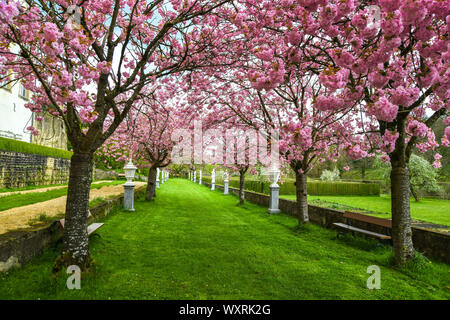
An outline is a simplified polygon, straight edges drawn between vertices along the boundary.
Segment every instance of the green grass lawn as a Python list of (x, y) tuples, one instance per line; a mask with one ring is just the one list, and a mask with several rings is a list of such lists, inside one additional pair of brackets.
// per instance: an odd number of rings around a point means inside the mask
[[(374, 196), (308, 196), (308, 201), (312, 204), (340, 209), (350, 209), (352, 208), (373, 211), (375, 216), (386, 218), (391, 218), (391, 200), (390, 195), (381, 195), (380, 197)], [(435, 199), (426, 199), (422, 199), (418, 202), (411, 198), (411, 215), (413, 219), (428, 222), (450, 226), (450, 200)], [(296, 195), (281, 195), (282, 198), (296, 201)]]
[[(49, 200), (64, 196), (67, 194), (67, 187), (65, 188), (49, 190), (44, 192), (29, 193), (23, 194), (14, 194), (6, 196), (0, 197), (0, 212), (6, 210), (13, 208), (32, 204)], [(111, 182), (107, 182), (95, 184), (91, 184), (91, 189), (98, 189), (104, 186), (111, 185), (116, 185), (123, 184), (125, 181), (113, 181)]]
[(68, 184), (52, 184), (50, 185), (44, 185), (32, 186), (28, 186), (16, 188), (0, 188), (0, 193), (5, 193), (23, 191), (32, 190), (44, 188), (54, 187), (59, 186), (64, 186)]
[[(391, 267), (392, 248), (376, 246), (377, 242), (348, 236), (336, 241), (334, 231), (311, 225), (299, 228), (296, 219), (285, 214), (267, 215), (267, 208), (248, 203), (239, 207), (237, 198), (231, 195), (225, 196), (219, 191), (212, 192), (206, 187), (182, 179), (171, 179), (158, 190), (157, 198), (152, 202), (139, 201), (135, 203), (135, 212), (116, 211), (105, 219), (105, 224), (98, 232), (102, 238), (91, 237), (91, 252), (95, 262), (93, 270), (82, 277), (81, 290), (68, 290), (65, 285), (68, 276), (64, 273), (52, 278), (51, 269), (57, 254), (50, 250), (21, 269), (12, 270), (6, 275), (0, 275), (0, 299), (257, 299), (450, 299), (450, 271), (448, 265), (418, 258), (408, 268), (396, 269)], [(381, 290), (366, 289), (367, 268), (371, 265), (378, 265), (381, 269)]]

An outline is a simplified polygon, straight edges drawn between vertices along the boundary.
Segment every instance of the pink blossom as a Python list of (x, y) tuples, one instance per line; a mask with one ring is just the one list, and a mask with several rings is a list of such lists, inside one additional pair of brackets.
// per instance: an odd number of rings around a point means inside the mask
[(97, 68), (100, 72), (100, 73), (104, 74), (108, 74), (109, 73), (111, 69), (111, 65), (107, 62), (106, 61), (102, 61), (97, 64)]
[(426, 88), (433, 85), (439, 81), (440, 77), (439, 78), (439, 74), (436, 69), (437, 68), (431, 67), (430, 69), (423, 73), (419, 75), (419, 80), (422, 87)]
[(60, 39), (63, 35), (63, 34), (54, 23), (48, 22), (46, 22), (43, 29), (43, 34), (46, 41), (50, 42), (54, 42)]
[(317, 98), (314, 105), (317, 109), (322, 111), (337, 110), (342, 108), (344, 104), (342, 100), (343, 99), (338, 98), (334, 96), (328, 96), (322, 95), (318, 97)]
[(389, 79), (385, 73), (379, 70), (377, 70), (375, 71), (370, 73), (369, 76), (369, 80), (372, 85), (378, 88), (381, 88), (385, 86), (389, 80)]
[(274, 55), (274, 51), (271, 49), (265, 49), (267, 50), (263, 50), (257, 53), (256, 52), (256, 56), (260, 59), (264, 61), (271, 61), (273, 59)]
[(411, 105), (418, 97), (420, 93), (420, 92), (419, 88), (405, 88), (402, 86), (400, 86), (395, 89), (391, 91), (391, 102), (394, 104), (401, 106), (407, 107)]
[(390, 161), (390, 157), (385, 153), (383, 153), (380, 157), (380, 159), (381, 161), (386, 163)]
[(374, 115), (378, 120), (386, 121), (387, 122), (391, 122), (396, 118), (398, 111), (398, 106), (391, 103), (390, 103), (388, 99), (384, 97), (382, 97), (373, 105), (368, 107), (368, 112), (370, 115)]
[(446, 147), (450, 146), (450, 127), (446, 127), (444, 133), (444, 135), (441, 140), (442, 145)]
[(401, 3), (401, 1), (397, 0), (379, 0), (379, 3), (380, 5), (384, 10), (392, 12), (396, 10), (400, 7)]
[(382, 20), (381, 23), (381, 27), (387, 36), (390, 37), (396, 36), (401, 34), (404, 28), (403, 26), (403, 22), (401, 19), (399, 14), (395, 15), (397, 16), (391, 17), (386, 17), (388, 18)]
[(18, 7), (19, 3), (17, 2), (13, 2), (7, 3), (3, 1), (0, 1), (0, 22), (11, 23), (14, 17), (18, 15), (19, 13)]
[(368, 153), (364, 150), (362, 150), (360, 145), (358, 144), (354, 145), (352, 145), (346, 148), (345, 150), (347, 155), (353, 160), (358, 160), (363, 158), (367, 156)]
[(303, 37), (302, 33), (296, 30), (294, 30), (288, 33), (288, 39), (289, 43), (290, 43), (294, 46), (295, 46), (299, 45)]
[(389, 153), (393, 152), (395, 148), (395, 144), (398, 137), (399, 137), (399, 133), (397, 132), (391, 132), (390, 130), (386, 130), (382, 138), (382, 141), (381, 150), (387, 153)]
[(341, 51), (336, 53), (336, 62), (339, 66), (349, 68), (352, 66), (355, 60), (352, 54), (346, 51)]
[(419, 22), (424, 19), (424, 18), (427, 14), (427, 10), (425, 6), (423, 6), (421, 1), (411, 0), (402, 0), (403, 4), (400, 10), (401, 12), (403, 21), (405, 25), (408, 25)]
[(439, 160), (435, 160), (432, 165), (435, 169), (441, 168), (442, 164), (441, 166), (441, 161)]
[(415, 120), (413, 120), (409, 122), (406, 128), (407, 132), (414, 136), (420, 137), (423, 138), (427, 135), (428, 129), (428, 127), (422, 122)]
[(340, 70), (336, 72), (333, 70), (327, 70), (321, 73), (319, 77), (321, 83), (328, 88), (334, 91), (335, 90), (342, 88), (346, 85), (349, 75), (349, 70), (347, 69), (340, 69)]

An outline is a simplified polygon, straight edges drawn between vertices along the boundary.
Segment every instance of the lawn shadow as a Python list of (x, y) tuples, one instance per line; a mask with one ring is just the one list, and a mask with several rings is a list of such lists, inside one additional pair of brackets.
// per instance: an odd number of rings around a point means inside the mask
[(362, 236), (357, 235), (353, 235), (349, 233), (344, 234), (336, 235), (337, 236), (332, 238), (329, 240), (337, 241), (342, 244), (353, 248), (370, 252), (373, 251), (382, 251), (387, 250), (390, 246), (382, 243), (379, 241), (374, 239), (370, 239)]

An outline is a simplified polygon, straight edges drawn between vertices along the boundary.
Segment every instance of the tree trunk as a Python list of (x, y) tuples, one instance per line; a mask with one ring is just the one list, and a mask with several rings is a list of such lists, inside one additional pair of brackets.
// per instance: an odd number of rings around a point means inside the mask
[(419, 200), (418, 196), (413, 187), (411, 183), (410, 184), (410, 189), (411, 193), (413, 196), (416, 202), (419, 202)]
[(396, 264), (402, 264), (414, 257), (414, 251), (412, 239), (411, 220), (410, 214), (409, 179), (409, 173), (407, 165), (406, 167), (392, 167), (391, 176), (391, 192), (392, 230), (393, 241)]
[(149, 201), (153, 200), (154, 196), (155, 198), (156, 190), (156, 180), (157, 172), (156, 168), (152, 167), (149, 170), (146, 192), (146, 200)]
[(306, 174), (300, 173), (296, 170), (295, 169), (296, 175), (296, 192), (297, 208), (297, 212), (299, 223), (305, 223), (309, 222), (308, 208), (307, 195), (307, 179)]
[(366, 158), (364, 158), (362, 159), (361, 174), (361, 179), (364, 180), (365, 180), (366, 164)]
[(405, 131), (407, 113), (402, 113), (397, 116), (396, 125), (399, 136), (395, 143), (395, 148), (393, 152), (389, 154), (391, 166), (391, 172), (390, 176), (391, 182), (391, 201), (392, 223), (392, 235), (395, 257), (395, 261), (397, 265), (403, 264), (414, 257), (414, 249), (412, 239), (410, 208), (410, 183), (408, 163), (409, 163), (409, 157), (407, 153), (405, 140), (406, 136), (406, 129)]
[(93, 153), (81, 153), (75, 152), (71, 158), (65, 217), (62, 254), (59, 261), (55, 265), (55, 271), (60, 270), (61, 266), (77, 265), (82, 270), (86, 270), (89, 266), (91, 261), (90, 257), (88, 237), (87, 229), (88, 225), (88, 218), (90, 187), (92, 181), (93, 161)]
[(245, 172), (240, 172), (240, 181), (239, 198), (239, 202), (240, 204), (244, 204), (245, 198)]

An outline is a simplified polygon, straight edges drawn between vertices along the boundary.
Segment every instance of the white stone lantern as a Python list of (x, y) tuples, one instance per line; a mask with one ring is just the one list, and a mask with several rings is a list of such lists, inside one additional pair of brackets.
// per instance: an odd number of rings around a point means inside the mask
[(268, 174), (270, 179), (272, 183), (271, 186), (278, 187), (278, 185), (277, 183), (279, 179), (280, 175), (280, 171), (276, 165), (274, 163), (270, 169), (269, 168)]
[(159, 179), (160, 175), (160, 171), (158, 167), (157, 169), (156, 180), (156, 188), (160, 188), (160, 177)]
[(125, 184), (124, 185), (124, 209), (130, 211), (134, 211), (134, 193), (135, 183), (132, 181), (134, 178), (137, 167), (132, 163), (132, 159), (130, 158), (129, 162), (126, 164), (124, 168), (125, 176), (127, 180)]
[(132, 161), (131, 157), (129, 161), (124, 167), (125, 176), (127, 180), (126, 184), (132, 183), (133, 178), (134, 179), (137, 168), (132, 162)]
[(271, 180), (272, 183), (269, 188), (270, 188), (270, 194), (269, 207), (268, 212), (271, 214), (280, 212), (278, 205), (279, 205), (279, 191), (280, 187), (277, 183), (280, 176), (280, 171), (276, 165), (277, 164), (273, 164), (271, 168), (268, 171), (268, 175)]
[(229, 175), (227, 171), (225, 171), (223, 176), (224, 178), (224, 193), (226, 196), (229, 192)]
[(215, 189), (215, 169), (213, 169), (211, 175), (211, 190), (214, 191)]

